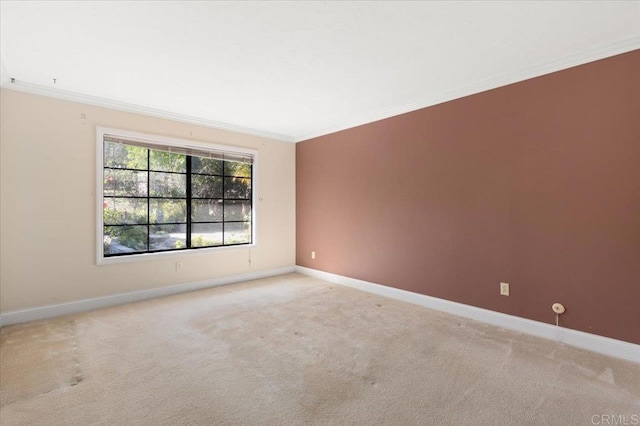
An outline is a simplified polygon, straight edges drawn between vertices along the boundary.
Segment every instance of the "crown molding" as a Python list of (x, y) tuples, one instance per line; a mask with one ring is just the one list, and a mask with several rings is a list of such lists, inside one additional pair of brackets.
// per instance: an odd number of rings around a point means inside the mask
[(49, 87), (17, 80), (11, 82), (6, 67), (2, 64), (0, 87), (6, 89), (20, 91), (75, 102), (129, 112), (191, 124), (287, 142), (300, 142), (410, 112), (533, 78), (636, 50), (640, 48), (640, 35), (610, 44), (596, 46), (590, 49), (553, 61), (525, 68), (451, 90), (429, 95), (399, 106), (384, 109), (368, 114), (362, 114), (352, 119), (321, 127), (314, 130), (296, 135), (287, 135), (225, 123), (124, 102)]
[(526, 80), (599, 60), (640, 49), (640, 35), (610, 44), (601, 45), (552, 61), (514, 71), (485, 80), (466, 85), (462, 87), (423, 97), (415, 101), (391, 108), (384, 109), (370, 114), (360, 115), (358, 118), (322, 127), (312, 131), (296, 135), (295, 142), (300, 142), (377, 121), (439, 104), (464, 97)]
[(12, 81), (7, 77), (6, 81), (3, 80), (0, 86), (4, 89), (12, 90), (95, 106), (102, 107), (185, 123), (238, 133), (261, 137), (286, 142), (295, 142), (292, 136), (255, 129), (231, 124), (158, 109), (130, 103), (122, 102), (105, 98), (45, 86), (17, 80)]

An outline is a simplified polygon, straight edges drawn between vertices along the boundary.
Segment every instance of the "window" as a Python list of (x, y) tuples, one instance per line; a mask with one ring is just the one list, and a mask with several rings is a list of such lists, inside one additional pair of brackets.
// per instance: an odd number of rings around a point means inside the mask
[(254, 244), (253, 176), (256, 154), (253, 150), (215, 146), (189, 141), (181, 141), (98, 128), (98, 194), (99, 199), (98, 236), (98, 263), (108, 259), (177, 251)]

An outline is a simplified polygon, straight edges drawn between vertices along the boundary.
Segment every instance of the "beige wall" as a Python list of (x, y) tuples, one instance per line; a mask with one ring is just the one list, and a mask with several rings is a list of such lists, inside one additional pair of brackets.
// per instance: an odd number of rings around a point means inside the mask
[[(5, 312), (102, 296), (179, 284), (223, 276), (295, 265), (295, 145), (267, 139), (44, 97), (3, 89), (0, 95), (0, 269), (0, 311)], [(96, 266), (95, 149), (96, 125), (179, 138), (259, 149), (257, 224), (258, 247), (221, 250), (214, 252), (187, 254), (183, 253), (158, 259)], [(182, 271), (176, 271), (175, 263), (179, 259), (182, 263)]]

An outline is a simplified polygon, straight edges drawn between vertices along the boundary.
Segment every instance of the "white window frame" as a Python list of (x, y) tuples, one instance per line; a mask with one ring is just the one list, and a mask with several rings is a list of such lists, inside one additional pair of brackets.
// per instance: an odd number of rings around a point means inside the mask
[[(96, 265), (101, 265), (150, 260), (171, 257), (179, 257), (223, 251), (246, 249), (252, 249), (257, 247), (257, 232), (258, 168), (259, 164), (258, 151), (254, 149), (167, 137), (156, 135), (97, 126), (96, 131), (96, 227)], [(104, 172), (104, 135), (116, 136), (127, 139), (139, 140), (149, 144), (166, 145), (184, 148), (194, 148), (200, 150), (223, 151), (253, 155), (252, 180), (252, 196), (251, 223), (252, 243), (239, 245), (210, 247), (193, 249), (186, 249), (152, 253), (140, 253), (110, 257), (104, 257), (104, 224), (103, 220)]]

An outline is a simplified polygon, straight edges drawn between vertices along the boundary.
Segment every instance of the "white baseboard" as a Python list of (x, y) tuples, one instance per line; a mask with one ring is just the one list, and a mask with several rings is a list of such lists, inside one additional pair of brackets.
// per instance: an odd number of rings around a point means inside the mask
[(300, 266), (295, 267), (296, 272), (336, 284), (347, 286), (368, 292), (475, 320), (488, 324), (535, 336), (557, 341), (572, 346), (631, 361), (640, 363), (640, 345), (570, 329), (523, 318), (425, 295), (330, 273)]
[(134, 302), (218, 286), (252, 280), (291, 273), (295, 271), (295, 266), (265, 270), (221, 277), (205, 280), (158, 288), (125, 293), (59, 304), (8, 312), (0, 314), (0, 327), (2, 326), (49, 318)]

